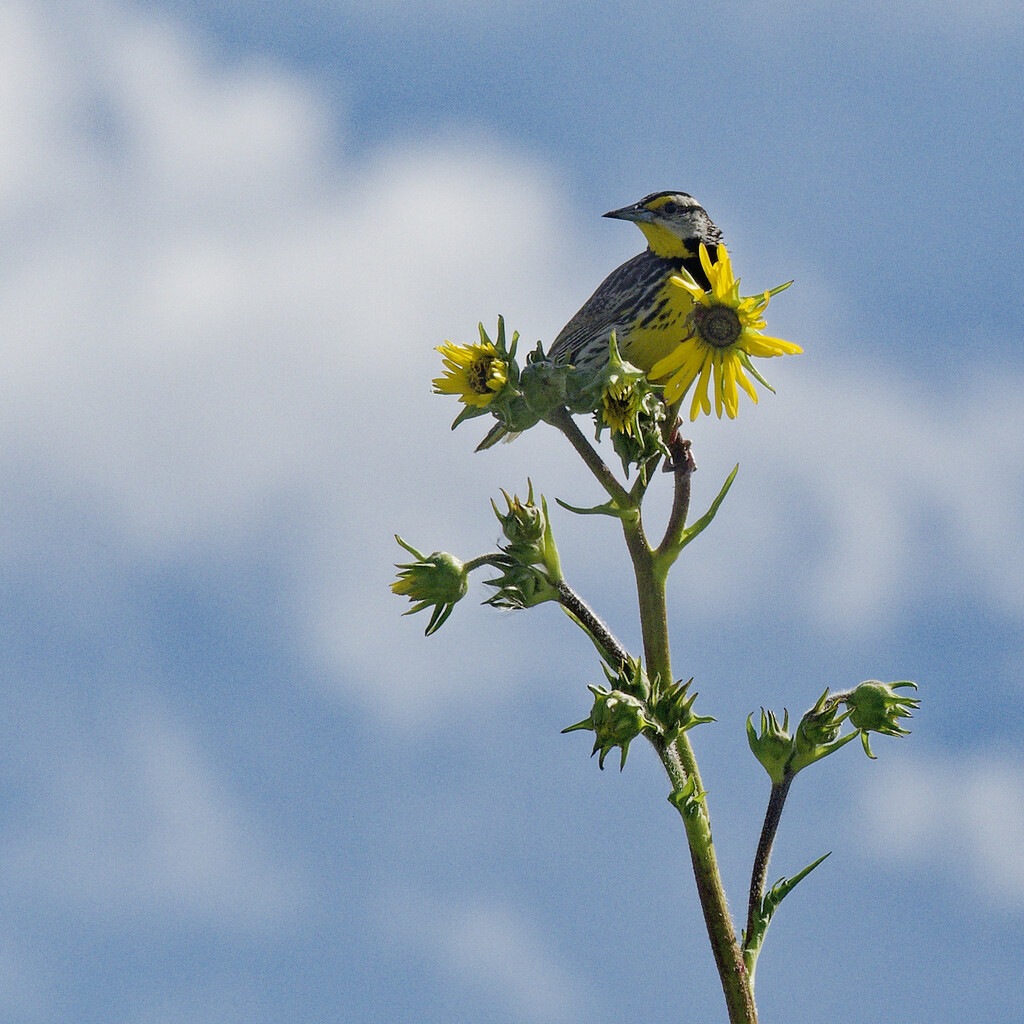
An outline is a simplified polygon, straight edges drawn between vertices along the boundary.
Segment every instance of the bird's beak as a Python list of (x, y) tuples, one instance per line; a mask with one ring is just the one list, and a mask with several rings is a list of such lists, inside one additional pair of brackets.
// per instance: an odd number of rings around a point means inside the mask
[(635, 222), (650, 222), (654, 219), (654, 215), (648, 210), (638, 204), (634, 204), (623, 208), (605, 213), (603, 216), (609, 218), (625, 220)]

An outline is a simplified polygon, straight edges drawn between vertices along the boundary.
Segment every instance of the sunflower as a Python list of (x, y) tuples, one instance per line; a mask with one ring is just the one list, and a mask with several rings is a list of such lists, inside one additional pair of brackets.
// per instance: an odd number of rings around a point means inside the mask
[(688, 316), (689, 332), (675, 350), (655, 364), (650, 373), (652, 380), (665, 380), (665, 402), (672, 404), (681, 399), (696, 381), (690, 412), (691, 421), (701, 412), (711, 414), (708, 386), (713, 374), (716, 414), (721, 419), (723, 408), (730, 419), (738, 413), (738, 384), (757, 404), (758, 398), (746, 371), (772, 390), (750, 362), (750, 356), (769, 357), (803, 352), (799, 345), (760, 333), (766, 325), (762, 315), (771, 297), (789, 286), (790, 282), (757, 296), (739, 297), (739, 280), (734, 276), (730, 258), (724, 245), (717, 245), (717, 260), (713, 263), (703, 242), (699, 249), (700, 262), (712, 287), (705, 292), (688, 277), (673, 276), (668, 283), (685, 291), (694, 305)]
[(483, 409), (505, 386), (508, 379), (507, 364), (490, 340), (474, 344), (458, 345), (448, 342), (436, 349), (442, 354), (446, 375), (433, 380), (434, 394), (456, 394), (465, 405)]

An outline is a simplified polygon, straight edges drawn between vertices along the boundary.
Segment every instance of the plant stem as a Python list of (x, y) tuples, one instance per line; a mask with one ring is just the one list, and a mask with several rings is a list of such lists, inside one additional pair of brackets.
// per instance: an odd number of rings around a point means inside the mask
[[(692, 812), (680, 810), (685, 827), (698, 894), (728, 1010), (730, 1024), (757, 1024), (757, 1015), (749, 978), (731, 919), (713, 845), (711, 827), (695, 756), (685, 732), (671, 744), (654, 743), (676, 794), (692, 780), (695, 799)], [(635, 572), (646, 668), (653, 685), (656, 678), (667, 687), (672, 681), (665, 582), (667, 568), (651, 547), (644, 532), (639, 505), (646, 488), (637, 489), (635, 496), (625, 490), (578, 428), (566, 408), (560, 408), (548, 420), (562, 431), (615, 503), (623, 510), (633, 509), (636, 514), (620, 519)], [(684, 530), (689, 500), (689, 476), (692, 470), (687, 443), (674, 439), (673, 456), (676, 484), (667, 537), (679, 534)]]
[(463, 563), (463, 568), (466, 573), (471, 572), (486, 565), (501, 567), (501, 561), (504, 556), (501, 552), (493, 552), (487, 554), (475, 557)]
[(780, 783), (773, 783), (762, 829), (753, 865), (748, 902), (748, 912), (746, 930), (746, 943), (750, 943), (753, 939), (755, 927), (755, 918), (760, 909), (763, 898), (768, 865), (782, 813), (794, 775), (786, 773)]
[(687, 516), (689, 510), (691, 475), (697, 468), (691, 452), (690, 442), (679, 438), (674, 431), (668, 445), (671, 455), (671, 466), (674, 476), (674, 498), (672, 508), (663, 539), (658, 549), (659, 554), (678, 548), (685, 529)]
[[(757, 1014), (749, 979), (730, 914), (713, 844), (711, 826), (696, 759), (688, 738), (684, 732), (673, 743), (659, 747), (659, 754), (675, 792), (680, 792), (691, 779), (698, 802), (693, 813), (680, 812), (685, 826), (700, 903), (726, 1001), (731, 1024), (756, 1024)], [(623, 522), (623, 528), (635, 569), (647, 670), (652, 682), (657, 676), (665, 685), (672, 680), (667, 624), (667, 612), (664, 581), (655, 570), (653, 554), (643, 534), (642, 525)]]
[(577, 621), (598, 647), (607, 662), (618, 669), (628, 665), (630, 659), (627, 651), (611, 632), (605, 624), (579, 595), (562, 579), (555, 584), (559, 594), (559, 602), (569, 615)]
[(632, 507), (630, 495), (614, 475), (579, 429), (566, 407), (561, 407), (550, 414), (548, 421), (563, 433), (583, 459), (587, 466), (619, 508), (624, 510)]

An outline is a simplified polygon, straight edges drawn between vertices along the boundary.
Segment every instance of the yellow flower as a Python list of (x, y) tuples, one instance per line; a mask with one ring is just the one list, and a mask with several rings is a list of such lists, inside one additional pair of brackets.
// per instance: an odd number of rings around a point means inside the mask
[(434, 393), (457, 395), (465, 404), (479, 408), (485, 407), (504, 388), (507, 381), (507, 365), (493, 344), (488, 341), (469, 345), (456, 345), (448, 342), (436, 349), (442, 354), (445, 367), (445, 376), (433, 379)]
[(613, 431), (635, 436), (638, 415), (642, 404), (642, 395), (636, 385), (636, 379), (625, 375), (616, 375), (604, 388), (601, 398), (601, 414), (604, 424)]
[(664, 397), (669, 405), (682, 398), (696, 381), (690, 412), (691, 421), (701, 412), (711, 414), (708, 386), (713, 374), (716, 414), (721, 419), (723, 408), (731, 419), (738, 413), (738, 385), (757, 403), (757, 395), (744, 370), (748, 371), (763, 384), (768, 385), (750, 363), (750, 356), (769, 357), (803, 352), (799, 345), (759, 333), (766, 325), (762, 315), (771, 297), (786, 288), (791, 282), (757, 296), (739, 297), (739, 280), (734, 277), (730, 258), (724, 245), (718, 246), (716, 263), (712, 264), (705, 245), (700, 244), (700, 260), (712, 287), (706, 293), (690, 279), (679, 276), (670, 279), (671, 284), (684, 290), (694, 305), (688, 317), (690, 332), (673, 352), (655, 364), (650, 375), (655, 380), (666, 379)]

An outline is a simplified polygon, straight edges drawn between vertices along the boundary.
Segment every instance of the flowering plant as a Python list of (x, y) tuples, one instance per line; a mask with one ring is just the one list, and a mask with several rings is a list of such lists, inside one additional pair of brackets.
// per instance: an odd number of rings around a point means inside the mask
[[(481, 324), (479, 342), (441, 345), (445, 374), (433, 381), (436, 393), (455, 395), (463, 406), (452, 427), (487, 414), (497, 421), (480, 448), (543, 422), (561, 432), (604, 488), (608, 500), (594, 508), (558, 503), (573, 513), (604, 515), (618, 519), (635, 571), (643, 646), (642, 658), (630, 653), (563, 576), (547, 501), (535, 499), (532, 482), (525, 499), (504, 494), (505, 511), (492, 501), (504, 538), (498, 550), (464, 561), (442, 551), (426, 556), (399, 539), (416, 561), (400, 564), (393, 591), (414, 601), (409, 613), (431, 609), (426, 633), (437, 631), (467, 592), (469, 573), (486, 565), (499, 573), (484, 583), (494, 591), (484, 603), (520, 610), (548, 601), (557, 602), (598, 648), (607, 686), (590, 685), (593, 702), (588, 716), (563, 731), (591, 730), (601, 769), (609, 752), (618, 747), (621, 771), (633, 740), (647, 739), (668, 775), (671, 801), (681, 815), (703, 912), (731, 1023), (756, 1023), (755, 970), (771, 918), (786, 895), (826, 858), (821, 856), (793, 876), (766, 887), (768, 863), (786, 799), (796, 774), (859, 737), (870, 758), (869, 734), (906, 735), (902, 723), (919, 701), (897, 693), (915, 684), (869, 681), (844, 691), (824, 692), (791, 731), (789, 717), (761, 709), (759, 729), (747, 718), (749, 747), (770, 777), (769, 800), (751, 874), (745, 927), (737, 938), (718, 867), (707, 798), (689, 736), (689, 731), (714, 719), (693, 709), (698, 694), (675, 676), (669, 654), (666, 579), (685, 547), (712, 523), (737, 474), (734, 468), (705, 514), (688, 524), (693, 463), (690, 443), (679, 435), (678, 407), (692, 387), (690, 418), (711, 413), (710, 383), (717, 415), (737, 416), (739, 388), (758, 401), (747, 372), (766, 386), (750, 359), (799, 353), (799, 345), (762, 334), (768, 300), (789, 285), (741, 298), (728, 253), (719, 245), (714, 262), (703, 244), (698, 255), (711, 287), (702, 290), (689, 275), (671, 278), (669, 292), (677, 292), (683, 329), (677, 346), (644, 370), (622, 358), (612, 331), (605, 361), (576, 368), (548, 358), (540, 343), (521, 366), (516, 354), (518, 334), (507, 344), (502, 319), (493, 342)], [(657, 544), (648, 540), (642, 507), (659, 466), (672, 475), (673, 494), (665, 532)], [(573, 415), (592, 415), (598, 441), (607, 429), (626, 478), (620, 480), (578, 426)]]

